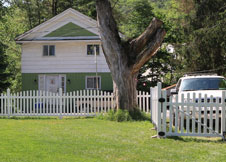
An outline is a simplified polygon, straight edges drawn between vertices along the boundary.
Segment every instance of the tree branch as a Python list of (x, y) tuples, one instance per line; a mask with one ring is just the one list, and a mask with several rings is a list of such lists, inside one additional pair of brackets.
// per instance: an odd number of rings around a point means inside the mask
[(163, 40), (166, 33), (164, 29), (158, 29), (154, 36), (153, 37), (153, 38), (146, 46), (138, 55), (136, 58), (135, 63), (133, 66), (132, 74), (133, 72), (133, 74), (138, 72), (141, 67), (156, 53), (160, 46)]
[(155, 18), (153, 18), (151, 22), (144, 32), (138, 37), (135, 39), (134, 39), (130, 42), (131, 46), (131, 51), (133, 51), (133, 54), (136, 54), (141, 52), (146, 45), (154, 35), (158, 29), (162, 27), (163, 22)]

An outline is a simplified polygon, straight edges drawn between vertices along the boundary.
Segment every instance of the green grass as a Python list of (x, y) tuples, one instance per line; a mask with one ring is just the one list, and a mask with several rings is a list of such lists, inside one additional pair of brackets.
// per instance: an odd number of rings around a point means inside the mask
[(204, 161), (202, 162), (211, 161), (226, 161), (226, 144), (219, 139), (207, 138), (178, 138), (156, 139), (150, 137), (156, 134), (156, 131), (151, 130), (153, 126), (149, 121), (137, 122), (121, 122), (121, 123), (90, 118), (88, 119), (75, 119), (69, 118), (63, 119), (51, 118), (29, 119), (26, 118), (22, 119), (0, 119), (0, 162), (56, 162), (73, 162), (82, 161), (86, 162), (93, 161), (107, 161), (111, 162), (126, 161), (130, 162), (141, 161), (145, 161), (149, 162), (154, 161), (189, 161)]

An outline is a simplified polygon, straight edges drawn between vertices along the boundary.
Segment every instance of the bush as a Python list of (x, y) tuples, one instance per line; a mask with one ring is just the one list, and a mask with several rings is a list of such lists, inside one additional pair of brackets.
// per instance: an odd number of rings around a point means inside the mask
[(120, 110), (117, 110), (114, 116), (115, 116), (115, 121), (121, 122), (124, 121), (131, 121), (132, 119), (128, 111), (127, 110), (123, 110), (119, 109)]
[(132, 119), (138, 121), (150, 120), (150, 119), (147, 115), (146, 113), (142, 112), (137, 108), (134, 108), (136, 109), (132, 109), (134, 110), (129, 112), (129, 113)]
[(128, 110), (124, 110), (121, 109), (117, 110), (111, 110), (107, 113), (98, 115), (97, 118), (103, 120), (107, 120), (120, 122), (127, 121), (134, 121), (132, 120), (138, 121), (149, 120), (149, 119), (145, 113), (140, 111), (139, 109), (134, 109), (134, 110), (129, 112)]

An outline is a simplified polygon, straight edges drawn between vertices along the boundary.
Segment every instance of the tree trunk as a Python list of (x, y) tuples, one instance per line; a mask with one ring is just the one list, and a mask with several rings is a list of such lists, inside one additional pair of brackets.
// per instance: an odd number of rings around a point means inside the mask
[(58, 0), (53, 0), (52, 3), (52, 14), (53, 16), (57, 15), (57, 12)]
[(108, 65), (111, 72), (114, 86), (114, 93), (116, 101), (116, 107), (122, 109), (126, 109), (132, 112), (137, 106), (137, 101), (136, 86), (137, 82), (136, 79), (140, 68), (156, 53), (162, 42), (165, 35), (165, 31), (161, 28), (162, 22), (154, 18), (150, 24), (144, 32), (137, 38), (130, 41), (122, 41), (119, 35), (118, 29), (116, 23), (112, 14), (112, 9), (109, 0), (97, 0), (96, 3), (98, 24), (102, 43), (102, 48)]
[(41, 14), (40, 1), (38, 0), (36, 0), (36, 4), (38, 8), (38, 12), (37, 10), (38, 14), (38, 25), (41, 24)]
[(137, 74), (131, 74), (131, 71), (127, 69), (128, 70), (119, 70), (115, 73), (119, 75), (113, 76), (112, 74), (114, 90), (114, 94), (116, 102), (116, 106), (117, 108), (126, 109), (128, 110), (136, 107), (137, 105), (136, 99), (137, 95), (136, 88), (137, 83), (136, 78), (137, 78)]

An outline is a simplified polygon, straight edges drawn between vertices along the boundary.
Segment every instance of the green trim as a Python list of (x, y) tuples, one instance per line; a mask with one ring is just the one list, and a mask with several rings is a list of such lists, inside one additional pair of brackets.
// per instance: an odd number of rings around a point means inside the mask
[(76, 24), (70, 22), (70, 23), (67, 24), (61, 27), (50, 33), (43, 37), (68, 37), (85, 36), (97, 36), (97, 35), (77, 25), (74, 25)]
[[(66, 76), (66, 91), (69, 92), (77, 90), (84, 90), (85, 88), (85, 80), (86, 76), (95, 76), (96, 74), (97, 73), (58, 73), (60, 74), (65, 74)], [(22, 73), (22, 90), (38, 90), (38, 75), (40, 74), (28, 73)], [(112, 78), (110, 73), (98, 73), (98, 77), (99, 75), (101, 78), (101, 90), (108, 91), (112, 91), (113, 89), (113, 85)], [(48, 73), (45, 75), (57, 74), (59, 74), (57, 73)], [(44, 73), (39, 73), (42, 74), (46, 74)], [(69, 79), (70, 81), (70, 82), (68, 81)]]

